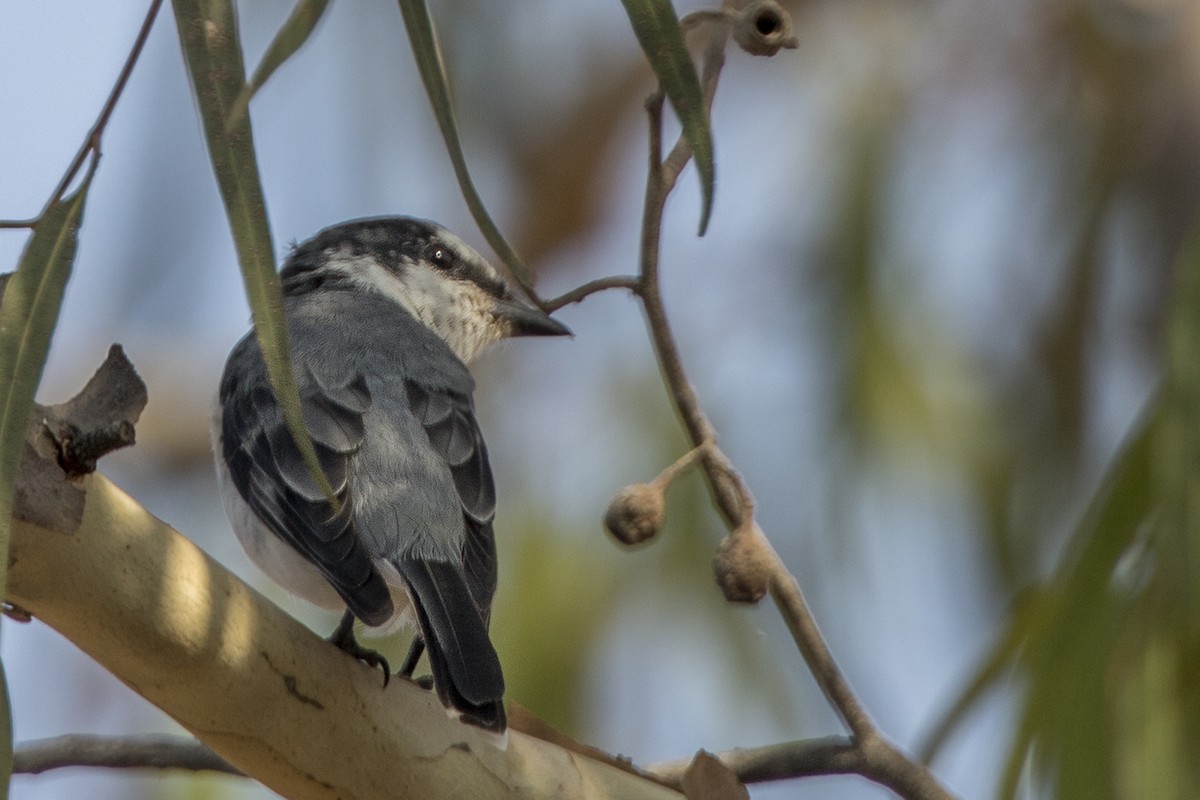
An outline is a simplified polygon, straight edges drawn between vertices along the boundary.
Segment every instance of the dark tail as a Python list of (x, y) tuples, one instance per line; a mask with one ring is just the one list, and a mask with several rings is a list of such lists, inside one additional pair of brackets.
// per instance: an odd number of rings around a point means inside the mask
[(442, 703), (460, 713), (464, 721), (495, 732), (506, 730), (506, 716), (503, 703), (504, 681), (498, 657), (488, 635), (484, 612), (480, 609), (468, 587), (462, 568), (448, 562), (403, 560), (396, 565), (409, 585), (433, 672), (435, 686)]

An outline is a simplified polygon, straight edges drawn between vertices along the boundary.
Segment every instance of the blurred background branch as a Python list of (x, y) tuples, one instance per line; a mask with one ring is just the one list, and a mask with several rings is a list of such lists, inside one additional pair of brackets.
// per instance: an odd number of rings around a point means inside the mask
[(92, 767), (126, 769), (179, 769), (191, 771), (215, 771), (239, 776), (243, 774), (203, 744), (189, 737), (155, 734), (133, 737), (103, 737), (73, 734), (22, 743), (14, 754), (14, 774), (37, 774), (50, 770), (68, 767)]

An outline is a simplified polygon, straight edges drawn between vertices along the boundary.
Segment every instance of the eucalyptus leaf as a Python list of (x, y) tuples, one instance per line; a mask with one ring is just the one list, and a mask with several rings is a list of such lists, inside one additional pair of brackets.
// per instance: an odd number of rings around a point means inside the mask
[(1017, 731), (1011, 743), (999, 791), (1000, 798), (1015, 797), (1021, 776), (1032, 763), (1036, 775), (1060, 789), (1055, 796), (1101, 798), (1108, 796), (1113, 742), (1110, 701), (1104, 689), (1131, 640), (1129, 636), (1142, 582), (1135, 556), (1139, 546), (1145, 546), (1154, 509), (1152, 448), (1162, 424), (1162, 404), (1157, 397), (1136, 423), (1082, 517), (1056, 573), (1042, 585), (1034, 588), (1015, 610), (1005, 630), (940, 723), (925, 751), (930, 755), (954, 727), (990, 688), (998, 687), (1015, 671), (1021, 681)]
[(6, 673), (2, 661), (0, 661), (0, 800), (8, 798), (14, 759), (13, 755), (14, 745), (13, 737), (11, 704)]
[(227, 131), (242, 122), (250, 101), (280, 66), (306, 43), (328, 7), (329, 0), (299, 0), (290, 15), (273, 39), (248, 84), (242, 87), (233, 103), (226, 124)]
[[(8, 552), (14, 480), (22, 458), (25, 434), (53, 333), (57, 324), (65, 287), (72, 270), (86, 198), (97, 162), (93, 160), (91, 167), (79, 189), (49, 208), (38, 222), (20, 260), (17, 271), (7, 280), (0, 306), (0, 551)], [(7, 565), (7, 558), (0, 560), (0, 593), (3, 589)]]
[[(1153, 443), (1162, 421), (1161, 403), (1156, 399), (1142, 416), (1085, 513), (1050, 588), (1052, 603), (1045, 611), (1045, 624), (1037, 626), (1018, 654), (1027, 685), (1021, 712), (1021, 729), (1029, 734), (1028, 743), (1019, 737), (1010, 758), (1010, 767), (1025, 762), (1031, 745), (1035, 748), (1034, 768), (1046, 781), (1055, 784), (1061, 797), (1105, 798), (1113, 778), (1111, 752), (1113, 731), (1105, 688), (1121, 661), (1120, 654), (1140, 580), (1121, 574), (1153, 515)], [(1010, 771), (1007, 785), (1016, 787)]]
[(921, 762), (930, 763), (935, 759), (953, 731), (988, 692), (997, 688), (1003, 678), (1011, 672), (1025, 643), (1037, 633), (1037, 625), (1044, 625), (1047, 609), (1052, 606), (1051, 600), (1043, 590), (1032, 590), (1019, 600), (1003, 632), (976, 669), (964, 688), (958, 692), (949, 709), (943, 713), (917, 752)]
[(1194, 631), (1200, 632), (1200, 224), (1198, 220), (1177, 257), (1167, 336), (1168, 375), (1165, 390), (1165, 422), (1162, 435), (1157, 443), (1158, 491), (1168, 523), (1161, 528), (1167, 589), (1181, 621)]
[(1132, 665), (1118, 682), (1122, 695), (1117, 770), (1124, 795), (1152, 800), (1179, 800), (1200, 796), (1200, 768), (1194, 755), (1200, 747), (1200, 497), (1200, 245), (1200, 218), (1196, 219), (1176, 258), (1166, 334), (1166, 378), (1164, 382), (1162, 422), (1154, 441), (1152, 491), (1156, 516), (1150, 526), (1152, 578), (1141, 600), (1135, 644), (1124, 660)]
[(313, 477), (334, 506), (337, 502), (328, 480), (322, 470), (303, 421), (299, 396), (290, 360), (287, 330), (282, 311), (282, 289), (274, 262), (274, 253), (248, 114), (229, 125), (229, 112), (244, 87), (244, 68), (235, 12), (232, 0), (173, 0), (173, 7), (189, 73), (198, 102), (210, 156), (230, 225), (258, 338), (272, 385), (289, 429)]
[(430, 101), (464, 198), (475, 221), (489, 245), (527, 292), (532, 292), (532, 275), (502, 235), (487, 211), (471, 179), (456, 126), (444, 68), (432, 21), (425, 2), (421, 0), (399, 0), (399, 5), (420, 75)]
[(1195, 675), (1200, 668), (1200, 593), (1196, 590), (1200, 566), (1196, 553), (1200, 524), (1200, 322), (1200, 226), (1182, 249), (1176, 265), (1176, 283), (1167, 340), (1167, 372), (1162, 391), (1155, 398), (1081, 521), (1049, 590), (1056, 599), (1047, 610), (1047, 624), (1025, 641), (1018, 657), (1026, 684), (1019, 717), (1021, 729), (1008, 760), (1001, 797), (1015, 793), (1020, 769), (1029, 764), (1037, 786), (1064, 800), (1133, 797), (1156, 800), (1194, 797), (1200, 788), (1200, 772), (1193, 763), (1200, 740), (1200, 726), (1190, 722), (1200, 711)]
[(699, 234), (705, 233), (712, 210), (715, 178), (714, 151), (709, 119), (700, 82), (675, 11), (670, 0), (622, 0), (636, 36), (682, 126), (683, 134), (691, 148), (701, 183), (702, 209)]

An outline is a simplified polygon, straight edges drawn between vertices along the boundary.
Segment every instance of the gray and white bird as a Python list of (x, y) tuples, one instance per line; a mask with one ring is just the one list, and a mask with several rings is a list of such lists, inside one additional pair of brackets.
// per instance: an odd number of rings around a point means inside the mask
[(539, 310), (519, 302), (494, 269), (459, 238), (434, 223), (404, 216), (349, 221), (324, 230), (292, 250), (282, 270), (283, 305), (305, 422), (339, 504), (336, 514), (306, 467), (282, 418), (253, 330), (236, 345), (228, 359), (220, 386), (213, 427), (217, 466), (231, 523), (251, 559), (281, 586), (319, 606), (346, 612), (331, 639), (346, 651), (388, 670), (383, 658), (357, 644), (352, 630), (355, 616), (373, 632), (383, 633), (416, 622), (419, 638), (405, 666), (410, 673), (424, 642), (440, 701), (463, 720), (498, 733), (506, 728), (503, 674), (487, 629), (498, 575), (493, 525), (496, 497), (486, 447), (473, 411), (473, 380), (465, 364), (489, 344), (509, 336), (570, 334), (568, 329)]

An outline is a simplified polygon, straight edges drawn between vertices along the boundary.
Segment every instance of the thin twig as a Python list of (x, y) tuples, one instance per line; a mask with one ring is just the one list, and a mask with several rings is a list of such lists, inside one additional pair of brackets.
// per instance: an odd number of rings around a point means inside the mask
[[(666, 199), (680, 173), (692, 156), (691, 149), (682, 135), (665, 161), (661, 161), (662, 95), (659, 91), (646, 103), (650, 121), (650, 163), (645, 199), (642, 236), (642, 297), (649, 327), (662, 372), (678, 411), (695, 446), (716, 440), (715, 433), (686, 374), (675, 338), (665, 313), (659, 281), (659, 258), (662, 218)], [(800, 649), (826, 695), (855, 735), (871, 734), (873, 728), (828, 651), (797, 586), (795, 592), (773, 593)], [(738, 529), (745, 521), (751, 494), (719, 447), (711, 446), (704, 453), (705, 472), (719, 509), (731, 529)], [(703, 84), (707, 106), (711, 107), (724, 58), (725, 34), (714, 34), (706, 51)], [(768, 543), (774, 577), (791, 576)], [(786, 587), (786, 580), (772, 580), (772, 586)], [(781, 596), (787, 604), (778, 603)]]
[[(649, 163), (642, 219), (640, 277), (643, 306), (661, 371), (694, 446), (716, 439), (715, 431), (700, 406), (698, 398), (686, 375), (672, 329), (666, 315), (659, 279), (659, 259), (662, 219), (666, 198), (692, 153), (682, 136), (671, 153), (686, 154), (670, 163), (661, 161), (661, 140), (663, 96), (660, 90), (647, 99), (646, 107), (650, 122)], [(730, 479), (734, 469), (718, 448), (712, 447), (704, 453), (704, 462), (718, 506), (730, 527), (738, 527), (743, 516), (741, 499), (743, 495)], [(705, 96), (709, 105), (714, 94), (719, 70), (705, 70)]]
[(634, 276), (619, 275), (621, 276), (610, 276), (594, 280), (554, 298), (540, 301), (541, 308), (548, 313), (555, 311), (569, 304), (579, 302), (592, 294), (609, 289), (620, 288), (630, 290), (636, 294), (639, 290), (640, 286), (638, 278)]
[[(665, 161), (662, 157), (663, 94), (660, 88), (645, 103), (649, 119), (649, 161), (641, 232), (640, 294), (662, 375), (694, 446), (710, 443), (701, 454), (704, 471), (717, 507), (731, 529), (750, 529), (753, 542), (770, 568), (770, 592), (817, 684), (851, 733), (851, 740), (839, 740), (835, 751), (821, 751), (827, 756), (835, 752), (840, 770), (863, 775), (909, 798), (952, 798), (927, 768), (908, 758), (880, 733), (835, 661), (795, 580), (752, 518), (754, 498), (723, 451), (713, 443), (716, 435), (684, 370), (680, 353), (665, 311), (659, 279), (659, 260), (662, 220), (666, 199), (693, 153), (685, 138), (681, 135)], [(702, 84), (707, 109), (711, 108), (724, 59), (729, 29), (716, 25), (704, 53)], [(770, 768), (785, 772), (786, 768), (774, 763)]]
[[(679, 175), (692, 157), (692, 150), (685, 137), (681, 135), (658, 171), (657, 208), (645, 210), (655, 217), (655, 224), (649, 227), (656, 239), (652, 242), (643, 241), (643, 247), (654, 247), (654, 257), (645, 262), (652, 268), (644, 273), (643, 297), (663, 372), (676, 399), (678, 409), (696, 444), (715, 439), (715, 433), (687, 377), (663, 307), (658, 276), (658, 239), (666, 196), (672, 190)], [(760, 530), (757, 543), (764, 550), (772, 569), (771, 593), (797, 644), (823, 692), (855, 737), (862, 739), (878, 735), (874, 725), (834, 660), (795, 580)], [(725, 454), (716, 446), (705, 452), (705, 467), (718, 504), (730, 527), (736, 529), (744, 523), (753, 502), (751, 494)], [(706, 106), (711, 109), (724, 60), (728, 30), (718, 30), (711, 35), (704, 56), (702, 80)], [(661, 100), (652, 126), (661, 130)]]
[(858, 742), (864, 742), (881, 737), (878, 730), (834, 659), (798, 584), (760, 529), (755, 537), (757, 547), (766, 551), (771, 569), (769, 591), (820, 688)]
[(662, 471), (653, 481), (665, 489), (682, 474), (693, 466), (696, 461), (702, 457), (715, 446), (715, 442), (709, 440), (691, 449)]
[(70, 767), (181, 769), (189, 771), (211, 771), (240, 776), (244, 775), (202, 743), (190, 737), (160, 734), (118, 737), (73, 734), (19, 743), (14, 750), (13, 774), (38, 774), (49, 770)]
[(139, 32), (111, 91), (96, 120), (60, 181), (37, 217), (26, 220), (0, 220), (0, 228), (34, 228), (52, 207), (61, 201), (90, 154), (95, 153), (99, 158), (101, 139), (117, 103), (125, 88), (133, 69), (137, 62), (162, 4), (162, 0), (152, 0)]
[(730, 25), (736, 20), (736, 16), (730, 9), (724, 7), (716, 9), (698, 9), (688, 13), (679, 19), (682, 30), (686, 33), (698, 28), (705, 23)]

